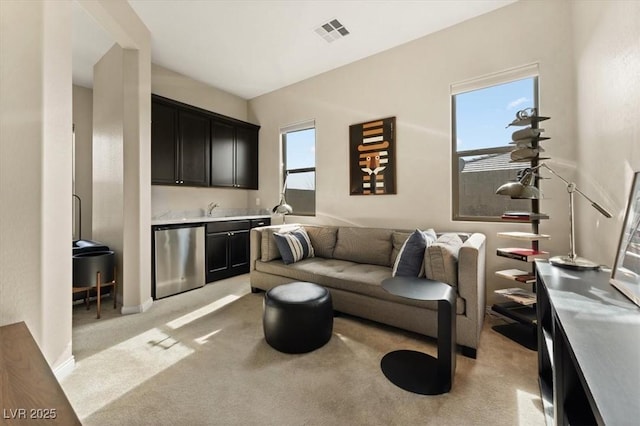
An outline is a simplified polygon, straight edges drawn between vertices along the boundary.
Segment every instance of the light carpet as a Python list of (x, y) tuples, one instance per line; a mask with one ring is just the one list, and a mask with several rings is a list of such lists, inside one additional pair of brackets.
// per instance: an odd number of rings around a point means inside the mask
[(498, 318), (487, 316), (476, 360), (457, 354), (457, 367), (452, 390), (447, 394), (436, 396), (417, 395), (400, 389), (387, 380), (380, 369), (380, 361), (386, 353), (399, 349), (413, 349), (436, 356), (435, 340), (346, 315), (335, 317), (333, 336), (325, 346), (310, 353), (295, 355), (280, 353), (265, 343), (262, 328), (262, 293), (250, 294), (247, 274), (207, 285), (202, 288), (156, 301), (150, 310), (141, 314), (121, 316), (103, 299), (102, 320), (95, 319), (95, 303), (88, 312), (82, 305), (74, 305), (73, 348), (76, 364), (74, 371), (62, 381), (63, 388), (84, 425), (480, 425), (545, 425), (537, 381), (537, 354), (509, 340), (491, 329), (491, 325), (502, 323)]

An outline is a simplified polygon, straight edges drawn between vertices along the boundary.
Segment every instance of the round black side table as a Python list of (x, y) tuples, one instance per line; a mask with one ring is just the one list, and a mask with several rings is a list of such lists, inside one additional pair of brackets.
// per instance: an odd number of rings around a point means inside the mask
[(438, 302), (438, 314), (437, 359), (425, 353), (409, 350), (400, 350), (391, 352), (385, 355), (381, 362), (381, 368), (385, 376), (393, 383), (404, 390), (425, 395), (435, 395), (449, 392), (452, 386), (455, 371), (456, 359), (456, 314), (455, 310), (456, 292), (454, 288), (444, 283), (419, 277), (394, 277), (383, 280), (382, 287), (388, 292), (395, 295), (411, 299)]

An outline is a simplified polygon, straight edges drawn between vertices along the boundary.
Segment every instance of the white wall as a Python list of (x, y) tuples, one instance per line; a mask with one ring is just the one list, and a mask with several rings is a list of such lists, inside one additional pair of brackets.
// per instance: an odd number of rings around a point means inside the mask
[(93, 205), (92, 234), (95, 239), (109, 246), (115, 253), (118, 274), (117, 278), (121, 292), (127, 284), (123, 280), (124, 200), (123, 196), (124, 186), (124, 152), (123, 71), (123, 50), (119, 45), (115, 45), (94, 65), (93, 116), (93, 172), (92, 176), (93, 190)]
[(0, 1), (0, 8), (0, 137), (0, 304), (0, 325), (25, 321), (49, 364), (55, 369), (74, 364), (71, 352), (71, 206), (72, 89), (71, 84), (71, 12), (69, 1), (52, 2), (42, 1)]
[(588, 2), (573, 2), (573, 31), (575, 58), (577, 129), (578, 149), (576, 153), (576, 160), (581, 170), (577, 183), (583, 191), (610, 210), (615, 218), (605, 219), (582, 199), (578, 200), (576, 212), (578, 223), (578, 246), (579, 254), (611, 266), (614, 260), (633, 174), (640, 169), (640, 1), (592, 1)]
[[(513, 286), (511, 282), (493, 277), (496, 269), (523, 267), (516, 262), (492, 255), (497, 247), (515, 242), (496, 239), (495, 234), (499, 231), (531, 229), (524, 225), (472, 222), (452, 222), (451, 217), (451, 131), (450, 84), (535, 62), (540, 63), (540, 113), (553, 117), (544, 126), (552, 140), (546, 144), (547, 152), (556, 162), (572, 162), (576, 148), (574, 134), (573, 89), (570, 19), (570, 5), (566, 2), (542, 1), (537, 2), (519, 2), (426, 37), (288, 87), (250, 100), (250, 117), (261, 123), (260, 188), (257, 195), (264, 200), (278, 200), (280, 152), (278, 129), (283, 126), (310, 119), (316, 119), (317, 215), (312, 221), (323, 223), (352, 223), (357, 225), (400, 228), (433, 227), (437, 230), (480, 231), (488, 236), (488, 298), (491, 303), (494, 288)], [(369, 196), (349, 196), (348, 125), (395, 115), (397, 123), (397, 195)], [(546, 181), (542, 184), (549, 199), (542, 201), (541, 209), (553, 217), (543, 223), (542, 232), (554, 234), (554, 239), (543, 245), (556, 255), (568, 251), (567, 226), (563, 186)], [(310, 218), (294, 217), (286, 221), (310, 221)]]
[[(81, 235), (83, 239), (91, 239), (92, 233), (92, 137), (93, 91), (87, 88), (73, 85), (73, 123), (75, 127), (75, 193), (80, 197), (82, 202)], [(77, 224), (74, 223), (74, 232), (76, 229)]]
[(118, 274), (121, 278), (119, 287), (122, 291), (122, 313), (132, 313), (144, 311), (151, 305), (151, 228), (150, 144), (151, 46), (150, 33), (126, 1), (113, 1), (102, 0), (95, 2), (84, 2), (80, 3), (95, 20), (118, 44), (105, 55), (105, 61), (94, 69), (93, 170), (94, 177), (93, 194), (93, 237), (115, 247), (119, 251)]
[[(248, 104), (246, 100), (162, 67), (154, 64), (152, 68), (152, 93), (240, 120), (247, 121), (247, 112)], [(256, 208), (254, 197), (249, 204), (249, 194), (255, 191), (219, 188), (204, 188), (161, 186), (152, 185), (152, 215), (157, 216), (170, 211), (180, 211), (200, 209), (205, 209), (210, 202), (216, 202), (223, 208)]]

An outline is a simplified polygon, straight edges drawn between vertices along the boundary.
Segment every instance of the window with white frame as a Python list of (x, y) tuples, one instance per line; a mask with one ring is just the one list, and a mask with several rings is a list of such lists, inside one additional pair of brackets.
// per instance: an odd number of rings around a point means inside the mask
[(453, 85), (451, 89), (452, 115), (452, 180), (453, 220), (499, 221), (502, 214), (508, 210), (531, 210), (531, 201), (516, 199), (494, 194), (497, 188), (508, 181), (515, 180), (519, 171), (530, 166), (530, 162), (512, 162), (510, 155), (514, 145), (509, 144), (514, 127), (506, 127), (521, 109), (538, 107), (538, 68), (536, 64)]
[(314, 216), (316, 205), (315, 199), (316, 181), (315, 152), (315, 121), (309, 121), (281, 129), (281, 133), (283, 160), (283, 185), (287, 202), (293, 209), (293, 214), (297, 215)]

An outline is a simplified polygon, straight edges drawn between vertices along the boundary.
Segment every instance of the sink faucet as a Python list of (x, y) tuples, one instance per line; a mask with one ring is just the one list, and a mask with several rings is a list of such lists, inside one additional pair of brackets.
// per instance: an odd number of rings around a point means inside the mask
[(211, 216), (213, 211), (216, 207), (219, 207), (219, 204), (217, 203), (212, 202), (208, 204), (207, 211), (207, 216)]

